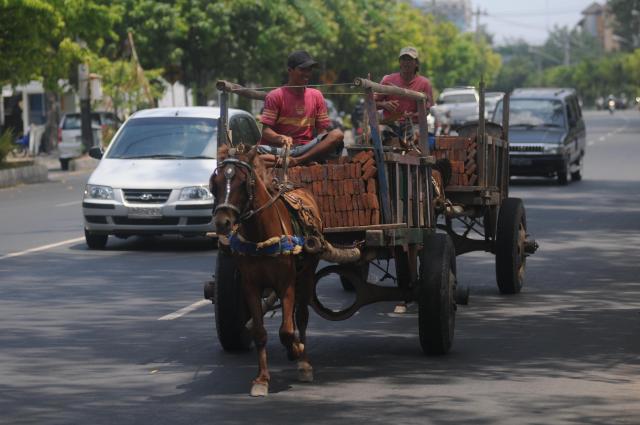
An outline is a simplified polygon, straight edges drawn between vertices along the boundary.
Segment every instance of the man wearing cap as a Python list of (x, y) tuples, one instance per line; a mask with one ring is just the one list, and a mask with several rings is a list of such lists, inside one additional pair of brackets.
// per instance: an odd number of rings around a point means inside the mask
[(262, 136), (258, 146), (258, 150), (267, 166), (273, 166), (282, 152), (285, 145), (291, 145), (289, 166), (301, 165), (313, 161), (320, 161), (331, 155), (339, 155), (343, 147), (343, 133), (338, 129), (327, 131), (331, 123), (328, 115), (324, 97), (320, 91), (306, 86), (310, 80), (313, 68), (318, 63), (305, 51), (295, 51), (289, 55), (287, 63), (288, 69), (288, 83), (284, 86), (270, 92), (266, 97), (263, 112), (260, 119), (263, 125)]
[[(400, 50), (399, 57), (399, 65), (400, 71), (396, 73), (385, 75), (381, 81), (381, 85), (391, 85), (423, 93), (428, 97), (426, 108), (429, 109), (433, 103), (432, 87), (430, 81), (425, 77), (417, 74), (419, 67), (419, 57), (417, 49), (413, 47), (405, 47)], [(411, 113), (413, 122), (417, 122), (417, 108), (416, 101), (412, 99), (390, 95), (380, 94), (376, 96), (376, 103), (378, 107), (383, 109), (383, 117), (385, 122), (391, 122), (399, 119), (403, 120), (404, 113)]]

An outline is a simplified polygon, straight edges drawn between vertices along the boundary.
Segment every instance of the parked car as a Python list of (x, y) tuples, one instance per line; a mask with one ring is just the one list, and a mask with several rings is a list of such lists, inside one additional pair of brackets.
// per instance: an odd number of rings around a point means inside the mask
[(448, 121), (451, 126), (457, 126), (470, 121), (474, 121), (478, 120), (479, 106), (479, 95), (474, 87), (456, 87), (444, 89), (437, 99), (436, 104), (431, 110), (435, 115), (436, 121), (442, 120)]
[(485, 118), (489, 119), (492, 117), (496, 107), (498, 103), (504, 96), (505, 92), (485, 92)]
[[(219, 108), (205, 107), (184, 107), (151, 109), (137, 112), (131, 116), (119, 130), (104, 153), (97, 147), (90, 151), (90, 156), (102, 159), (91, 175), (86, 186), (82, 206), (84, 218), (85, 238), (88, 246), (93, 249), (104, 249), (110, 234), (123, 238), (131, 235), (154, 234), (178, 234), (186, 236), (203, 235), (215, 229), (212, 219), (213, 197), (208, 188), (209, 179), (217, 164), (217, 125), (220, 114)], [(229, 126), (234, 141), (254, 146), (261, 136), (253, 116), (245, 111), (229, 109)]]
[[(575, 90), (568, 88), (524, 88), (514, 90), (510, 98), (509, 138), (510, 142), (510, 172), (512, 176), (541, 176), (556, 177), (560, 184), (567, 184), (570, 176), (573, 181), (581, 180), (586, 146), (586, 131), (581, 109)], [(499, 101), (492, 120), (499, 123), (502, 116), (503, 102)]]
[[(68, 165), (70, 160), (81, 155), (84, 151), (81, 134), (81, 113), (70, 113), (63, 115), (59, 126), (58, 135), (58, 147), (60, 164), (62, 170), (68, 170)], [(101, 146), (103, 129), (107, 127), (113, 130), (117, 130), (121, 123), (115, 114), (108, 112), (91, 112), (93, 140), (93, 146)]]

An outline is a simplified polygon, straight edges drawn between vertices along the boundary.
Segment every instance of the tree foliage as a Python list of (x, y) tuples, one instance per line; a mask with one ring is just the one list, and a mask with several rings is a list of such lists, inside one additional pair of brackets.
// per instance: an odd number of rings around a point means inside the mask
[(63, 23), (60, 16), (51, 4), (42, 0), (0, 0), (0, 50), (1, 54), (0, 67), (0, 85), (7, 83), (23, 83), (38, 77), (42, 74), (42, 61), (36, 59), (47, 55), (50, 40), (63, 29)]
[(614, 24), (614, 29), (615, 33), (619, 38), (622, 49), (629, 52), (640, 47), (640, 0), (608, 0), (607, 5), (615, 17)]
[(120, 76), (128, 74), (131, 47), (127, 41), (127, 32), (132, 32), (142, 68), (159, 71), (171, 83), (178, 81), (194, 89), (198, 105), (216, 98), (215, 79), (226, 78), (244, 84), (253, 83), (263, 87), (280, 85), (286, 77), (286, 55), (296, 49), (307, 49), (320, 63), (320, 83), (350, 83), (357, 76), (380, 80), (382, 76), (398, 69), (397, 55), (402, 46), (413, 45), (420, 51), (420, 72), (430, 78), (436, 87), (464, 84), (476, 84), (482, 76), (488, 83), (496, 79), (501, 59), (490, 47), (485, 36), (477, 43), (470, 34), (462, 34), (450, 23), (439, 20), (406, 2), (377, 0), (0, 0), (0, 5), (10, 13), (3, 13), (0, 29), (0, 46), (9, 53), (0, 70), (0, 81), (25, 81), (40, 76), (51, 90), (56, 88), (58, 79), (73, 76), (78, 61), (90, 61), (103, 77), (106, 93), (121, 96), (120, 88), (127, 84)]

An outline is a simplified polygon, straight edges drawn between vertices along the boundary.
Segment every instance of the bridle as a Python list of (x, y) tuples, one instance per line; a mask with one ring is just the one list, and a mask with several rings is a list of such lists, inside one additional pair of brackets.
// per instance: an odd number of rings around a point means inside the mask
[[(214, 216), (218, 210), (226, 208), (234, 211), (238, 216), (238, 222), (245, 221), (252, 217), (256, 214), (274, 204), (277, 199), (287, 190), (286, 185), (281, 185), (279, 192), (275, 196), (271, 196), (269, 201), (256, 209), (252, 209), (255, 196), (256, 175), (253, 166), (246, 162), (236, 158), (228, 158), (220, 162), (214, 173), (217, 176), (219, 168), (223, 168), (223, 172), (225, 179), (225, 193), (223, 202), (216, 205), (213, 211)], [(248, 197), (247, 203), (242, 209), (229, 202), (229, 198), (231, 190), (231, 183), (236, 173), (236, 167), (244, 168), (248, 172), (248, 177), (246, 181)]]
[[(225, 178), (225, 190), (224, 201), (216, 206), (213, 212), (214, 216), (220, 209), (229, 209), (235, 212), (239, 217), (240, 221), (245, 220), (254, 214), (250, 209), (251, 206), (255, 197), (255, 173), (251, 164), (236, 158), (227, 158), (221, 162), (214, 172), (217, 176), (219, 168), (223, 168), (223, 174)], [(241, 209), (229, 202), (229, 198), (231, 190), (231, 183), (236, 174), (236, 167), (244, 168), (247, 172), (248, 176), (246, 180), (248, 199), (246, 205)], [(250, 213), (247, 217), (244, 216), (248, 214), (246, 211)]]

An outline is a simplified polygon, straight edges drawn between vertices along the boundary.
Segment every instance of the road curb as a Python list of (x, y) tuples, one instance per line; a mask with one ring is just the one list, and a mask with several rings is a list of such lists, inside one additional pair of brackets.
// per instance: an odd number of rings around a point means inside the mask
[(0, 188), (15, 186), (15, 185), (27, 183), (39, 183), (48, 181), (48, 170), (46, 166), (42, 164), (29, 165), (29, 166), (0, 170)]

